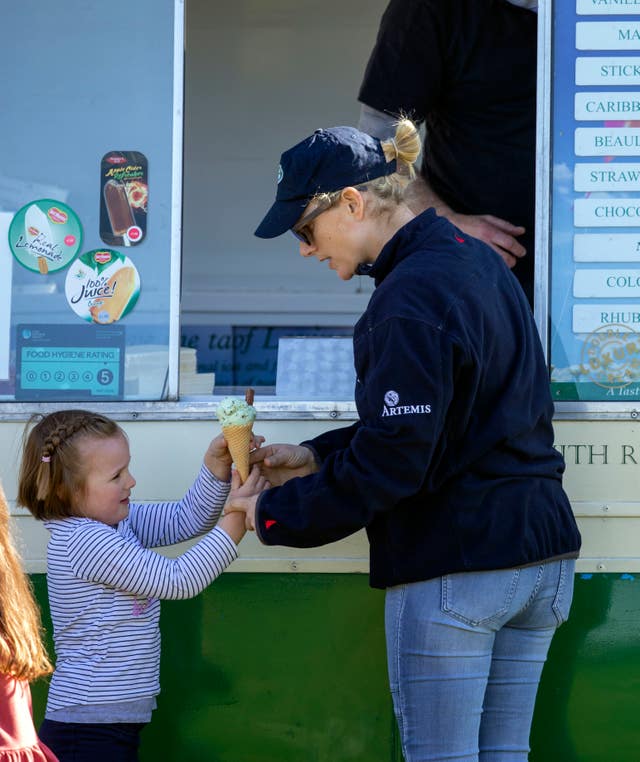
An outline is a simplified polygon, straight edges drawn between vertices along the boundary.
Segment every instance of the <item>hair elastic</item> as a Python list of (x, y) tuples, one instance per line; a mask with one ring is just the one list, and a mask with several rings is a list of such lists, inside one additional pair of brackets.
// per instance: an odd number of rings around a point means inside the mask
[(51, 460), (51, 456), (49, 455), (43, 455), (41, 459), (41, 462), (44, 463), (49, 463)]
[(395, 158), (397, 159), (399, 154), (398, 147), (394, 137), (390, 137), (389, 140), (393, 146), (394, 148), (395, 154)]

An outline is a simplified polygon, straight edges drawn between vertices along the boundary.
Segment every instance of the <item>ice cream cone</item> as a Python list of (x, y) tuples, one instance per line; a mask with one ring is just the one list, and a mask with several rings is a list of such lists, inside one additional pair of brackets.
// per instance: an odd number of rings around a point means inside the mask
[(252, 423), (248, 423), (243, 425), (234, 425), (222, 427), (223, 433), (226, 440), (234, 463), (243, 483), (248, 478), (250, 469), (249, 461), (250, 459), (250, 442), (252, 431)]

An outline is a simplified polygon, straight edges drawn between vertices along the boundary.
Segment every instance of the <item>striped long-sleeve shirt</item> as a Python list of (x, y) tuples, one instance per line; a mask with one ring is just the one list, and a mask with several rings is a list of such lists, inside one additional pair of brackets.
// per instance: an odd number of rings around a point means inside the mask
[[(115, 527), (88, 518), (72, 517), (44, 522), (51, 534), (47, 552), (47, 582), (54, 633), (56, 664), (48, 695), (47, 718), (72, 720), (84, 717), (83, 708), (106, 704), (115, 707), (127, 702), (140, 702), (150, 707), (159, 691), (160, 638), (159, 626), (160, 599), (181, 599), (195, 596), (214, 580), (237, 556), (237, 547), (225, 531), (215, 526), (231, 485), (218, 481), (203, 465), (198, 477), (181, 502), (131, 504), (129, 516)], [(149, 548), (171, 545), (205, 533), (197, 543), (177, 558), (167, 558)]]

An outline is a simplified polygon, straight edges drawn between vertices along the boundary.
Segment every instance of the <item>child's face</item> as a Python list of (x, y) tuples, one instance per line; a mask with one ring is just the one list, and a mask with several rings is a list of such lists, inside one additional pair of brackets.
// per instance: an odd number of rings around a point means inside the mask
[(120, 433), (110, 438), (83, 438), (78, 443), (78, 450), (83, 463), (85, 474), (84, 492), (79, 498), (76, 508), (77, 514), (113, 526), (128, 516), (130, 492), (136, 483), (129, 471), (130, 454), (128, 442)]

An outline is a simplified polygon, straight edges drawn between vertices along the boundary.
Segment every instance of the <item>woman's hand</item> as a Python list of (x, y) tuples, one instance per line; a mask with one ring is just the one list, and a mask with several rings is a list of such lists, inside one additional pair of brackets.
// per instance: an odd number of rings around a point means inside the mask
[(264, 490), (269, 489), (271, 485), (260, 472), (260, 468), (254, 465), (245, 483), (241, 485), (240, 474), (234, 470), (232, 474), (232, 486), (224, 508), (225, 515), (237, 512), (245, 513), (245, 525), (247, 529), (255, 530), (255, 513), (258, 497)]
[(318, 466), (313, 451), (306, 447), (298, 445), (282, 444), (271, 444), (257, 450), (251, 454), (251, 464), (260, 464), (260, 471), (269, 481), (272, 486), (280, 486), (293, 477), (305, 476), (314, 473), (318, 470)]

